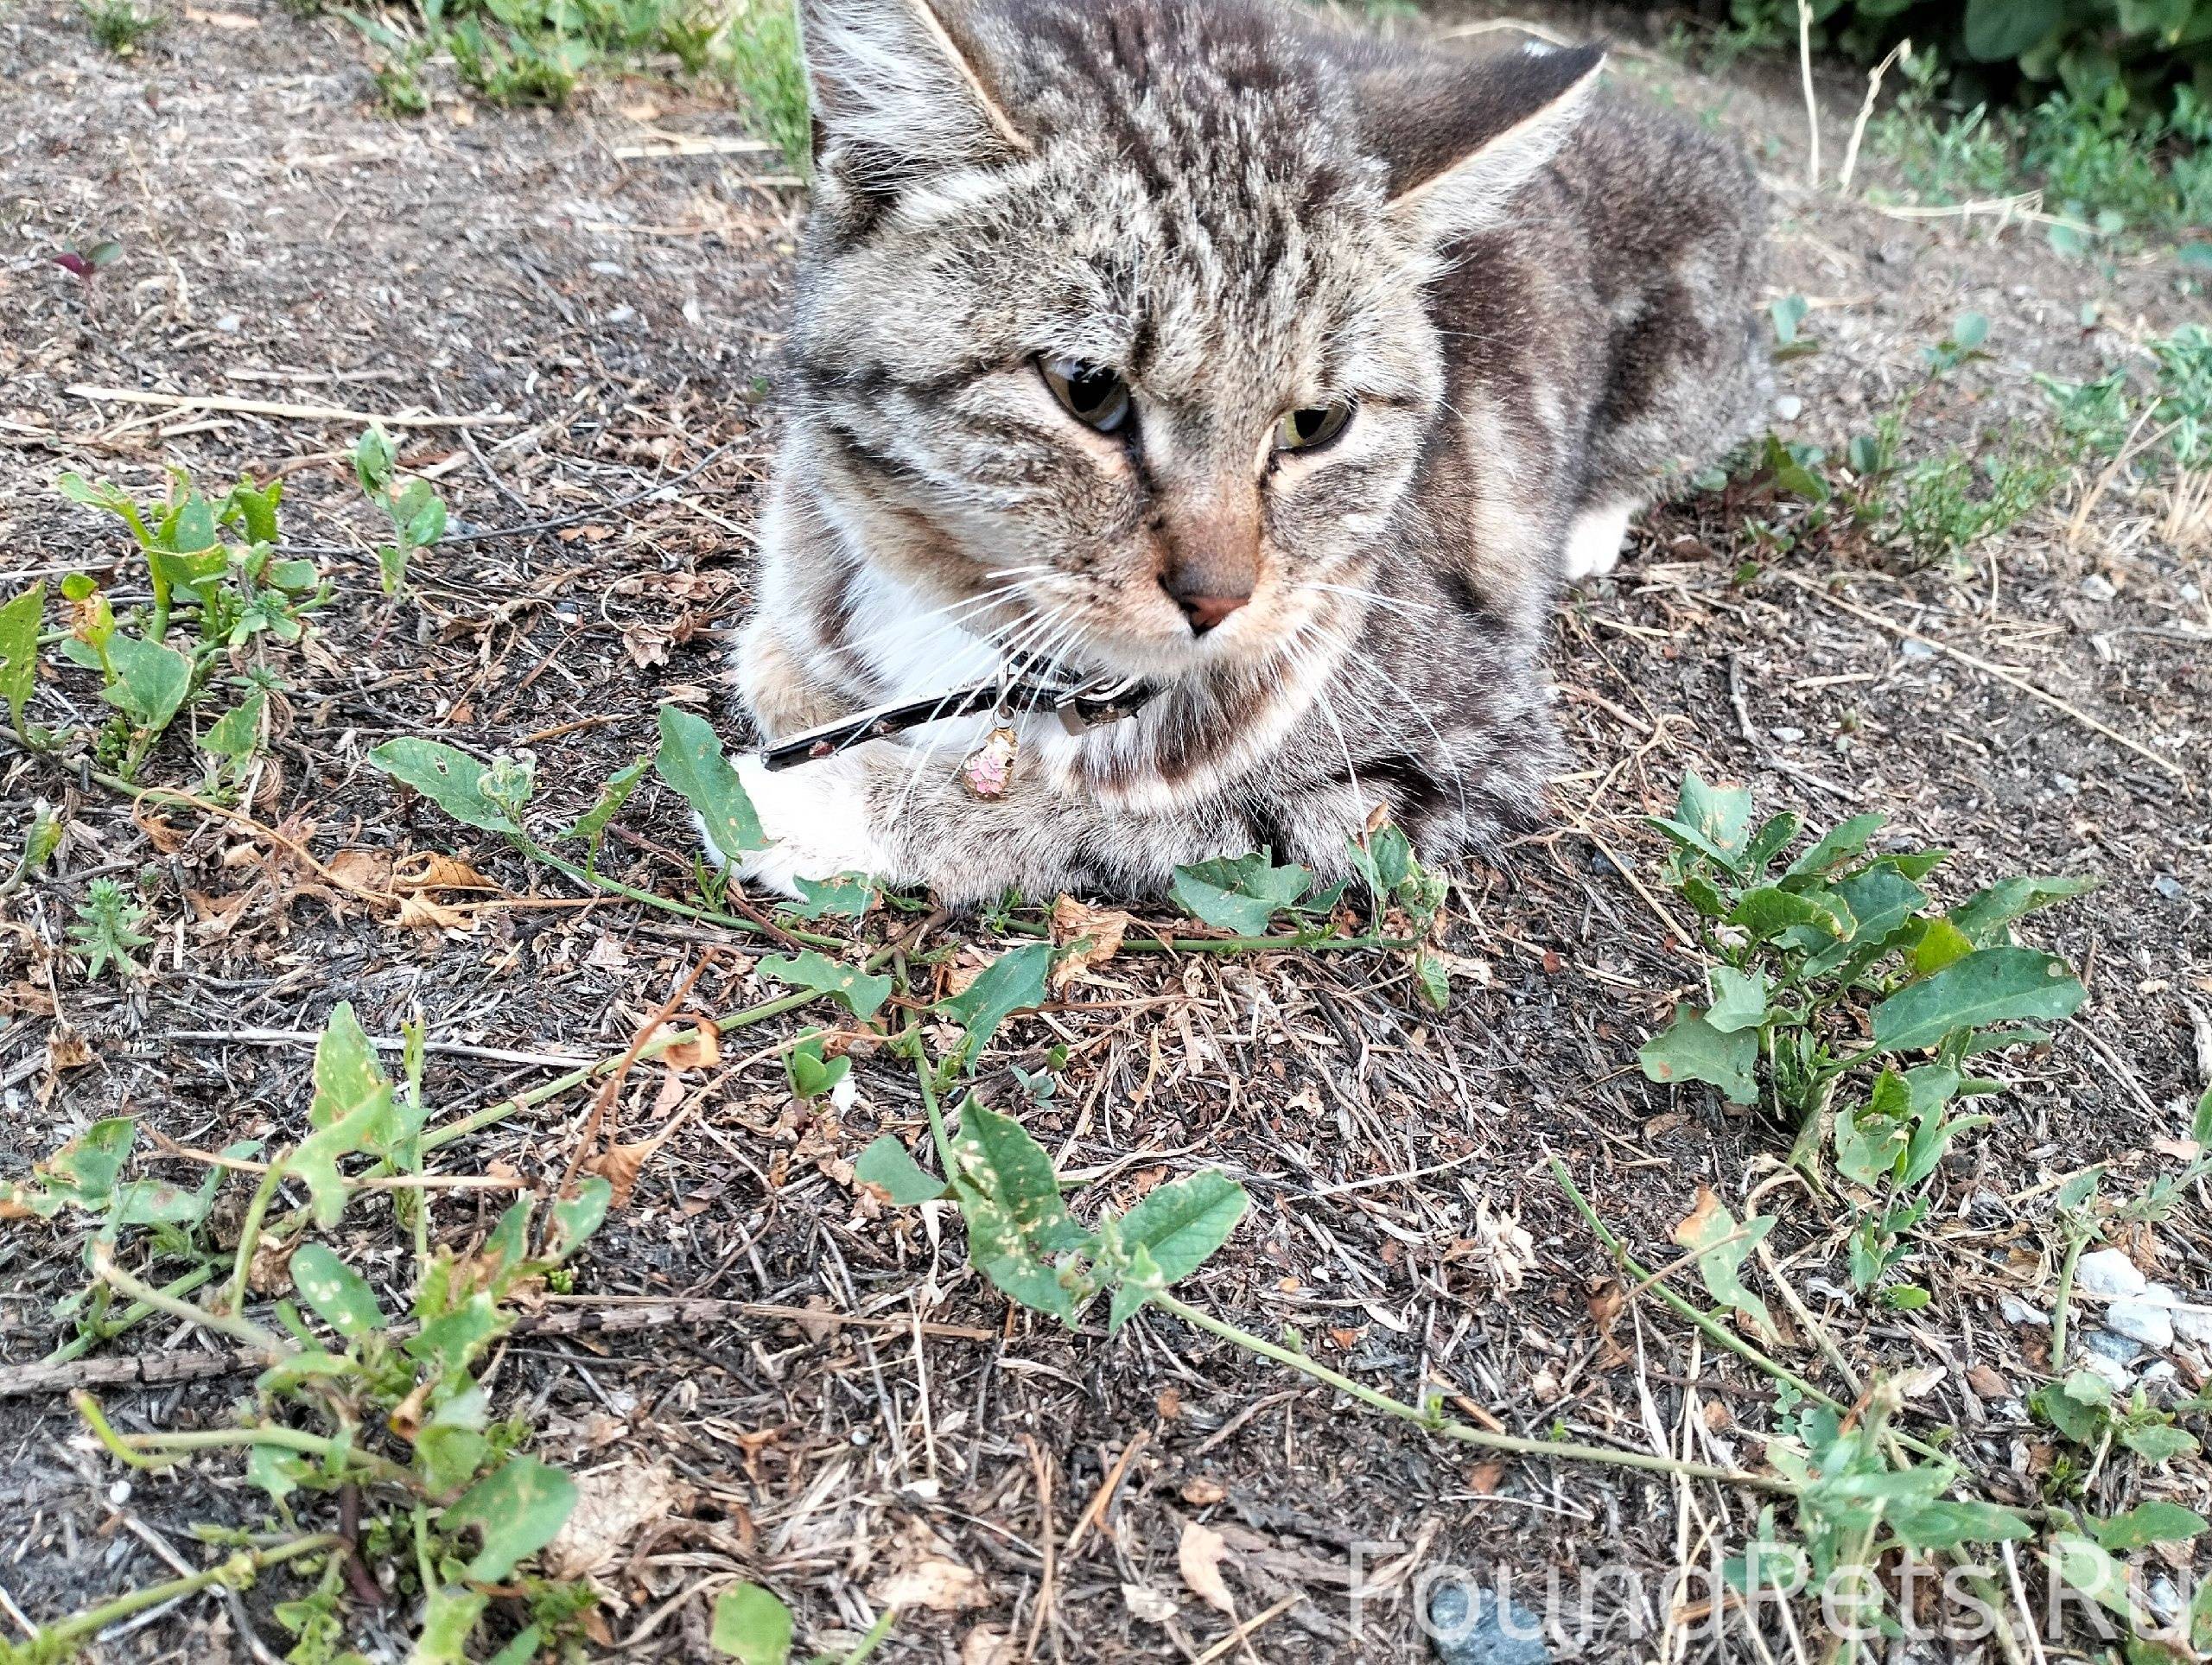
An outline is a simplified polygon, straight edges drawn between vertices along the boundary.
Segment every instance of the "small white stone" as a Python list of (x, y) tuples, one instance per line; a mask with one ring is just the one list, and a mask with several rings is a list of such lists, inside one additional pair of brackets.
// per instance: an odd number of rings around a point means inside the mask
[(2101, 575), (2093, 573), (2083, 578), (2081, 584), (2082, 591), (2092, 599), (2100, 601), (2110, 601), (2116, 598), (2118, 592), (2111, 581)]
[(2106, 1309), (2105, 1322), (2110, 1329), (2156, 1351), (2172, 1346), (2175, 1333), (2167, 1307), (2152, 1300), (2120, 1300), (2112, 1301)]
[(2183, 1339), (2201, 1345), (2212, 1345), (2212, 1311), (2203, 1310), (2204, 1303), (2195, 1303), (2195, 1310), (2182, 1308), (2172, 1311), (2170, 1316), (2176, 1334)]
[(1776, 400), (1774, 406), (1774, 414), (1778, 420), (1784, 422), (1795, 421), (1802, 411), (1802, 399), (1796, 395), (1784, 395)]
[(2001, 1297), (2000, 1306), (2001, 1314), (2006, 1323), (2031, 1325), (2049, 1329), (2051, 1319), (2047, 1312), (2011, 1294)]
[(132, 1487), (129, 1482), (118, 1479), (111, 1484), (106, 1494), (110, 1506), (119, 1509), (128, 1502), (132, 1494)]
[(2143, 1295), (2148, 1285), (2144, 1275), (2121, 1250), (2107, 1247), (2082, 1255), (2077, 1265), (2074, 1286), (2082, 1293), (2113, 1298), (2131, 1298)]

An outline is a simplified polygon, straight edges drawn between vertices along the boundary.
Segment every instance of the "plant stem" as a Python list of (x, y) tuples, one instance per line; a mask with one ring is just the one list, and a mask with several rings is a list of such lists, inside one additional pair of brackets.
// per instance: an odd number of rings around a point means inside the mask
[(1171, 1314), (1258, 1355), (1272, 1359), (1344, 1393), (1367, 1406), (1459, 1442), (1520, 1455), (1577, 1461), (1653, 1471), (1742, 1486), (1751, 1490), (1796, 1497), (1800, 1485), (1783, 1478), (1693, 1463), (1662, 1455), (1498, 1433), (1428, 1413), (1337, 1373), (1305, 1355), (1269, 1342), (1184, 1303), (1162, 1291), (1151, 1293), (1149, 1301)]
[[(527, 859), (549, 866), (582, 885), (687, 918), (753, 935), (773, 937), (776, 934), (758, 922), (715, 910), (699, 907), (625, 884), (568, 861), (523, 834), (515, 842)], [(821, 933), (793, 930), (782, 934), (810, 945), (840, 950), (849, 945), (846, 940)]]
[(24, 1649), (28, 1658), (67, 1658), (81, 1642), (137, 1613), (219, 1584), (234, 1590), (247, 1587), (257, 1575), (272, 1566), (339, 1547), (340, 1541), (333, 1535), (319, 1534), (265, 1549), (238, 1551), (213, 1567), (130, 1593), (40, 1630)]
[(2093, 1225), (2069, 1233), (2059, 1272), (2051, 1320), (2051, 1367), (2055, 1377), (2065, 1376), (2070, 1295), (2081, 1257), (2095, 1233)]
[(134, 1467), (149, 1467), (176, 1459), (179, 1454), (196, 1451), (272, 1446), (341, 1464), (358, 1465), (370, 1478), (403, 1487), (419, 1495), (423, 1488), (417, 1477), (390, 1460), (352, 1446), (341, 1449), (335, 1439), (268, 1423), (249, 1427), (137, 1434), (120, 1433), (108, 1424), (90, 1395), (80, 1391), (72, 1395), (73, 1402), (105, 1446), (118, 1458)]
[(222, 1299), (223, 1309), (234, 1318), (242, 1312), (250, 1274), (252, 1255), (261, 1235), (265, 1217), (286, 1171), (286, 1162), (283, 1157), (270, 1162), (252, 1195), (242, 1223), (232, 1274)]
[[(1236, 954), (1249, 952), (1277, 952), (1305, 950), (1341, 951), (1370, 949), (1407, 950), (1420, 946), (1423, 939), (1372, 933), (1343, 937), (1319, 929), (1278, 935), (1242, 936), (1215, 938), (1173, 937), (1165, 940), (1133, 935), (1123, 937), (1122, 951)], [(1012, 920), (1001, 922), (1001, 928), (1010, 933), (1043, 938), (1049, 935), (1049, 925)]]
[[(149, 1316), (157, 1308), (143, 1301), (135, 1301), (120, 1312), (87, 1326), (83, 1332), (48, 1356), (46, 1363), (70, 1363), (87, 1352), (93, 1347), (115, 1338)], [(203, 1265), (169, 1283), (156, 1293), (175, 1302), (206, 1284), (213, 1275), (213, 1268)]]
[(154, 1288), (116, 1266), (105, 1244), (101, 1244), (95, 1248), (93, 1274), (101, 1281), (148, 1307), (229, 1336), (245, 1344), (280, 1356), (296, 1350), (290, 1342), (233, 1312), (210, 1310), (173, 1297)]

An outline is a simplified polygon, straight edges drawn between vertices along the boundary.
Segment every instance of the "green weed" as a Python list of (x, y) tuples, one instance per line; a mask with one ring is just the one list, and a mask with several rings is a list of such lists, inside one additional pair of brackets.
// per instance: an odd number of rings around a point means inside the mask
[(810, 95), (800, 52), (796, 17), (789, 0), (743, 0), (730, 21), (725, 47), (729, 73), (743, 96), (760, 134), (774, 143), (795, 168), (804, 171), (810, 165), (811, 123)]
[(2123, 365), (2094, 380), (2075, 384), (2039, 373), (2035, 378), (2052, 401), (2060, 431), (2080, 455), (2116, 459), (2136, 435), (2138, 471), (2145, 473), (2166, 462), (2185, 471), (2212, 467), (2212, 329), (2193, 322), (2149, 345), (2153, 367), (2149, 388), (2141, 390), (2134, 369)]
[(163, 29), (166, 20), (159, 11), (142, 11), (130, 0), (79, 0), (79, 8), (95, 40), (109, 52), (120, 58), (132, 56), (140, 42)]

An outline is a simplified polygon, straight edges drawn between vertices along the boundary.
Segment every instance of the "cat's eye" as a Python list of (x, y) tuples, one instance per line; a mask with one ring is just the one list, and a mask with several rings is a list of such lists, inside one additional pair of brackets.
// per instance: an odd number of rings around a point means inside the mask
[(1294, 410), (1286, 414), (1278, 426), (1274, 442), (1277, 450), (1291, 452), (1313, 449), (1331, 442), (1342, 433), (1353, 414), (1353, 405), (1347, 401), (1325, 406)]
[(1125, 381), (1109, 368), (1065, 358), (1042, 358), (1037, 362), (1041, 376), (1064, 408), (1078, 421), (1102, 433), (1113, 434), (1126, 423), (1133, 409), (1130, 391)]

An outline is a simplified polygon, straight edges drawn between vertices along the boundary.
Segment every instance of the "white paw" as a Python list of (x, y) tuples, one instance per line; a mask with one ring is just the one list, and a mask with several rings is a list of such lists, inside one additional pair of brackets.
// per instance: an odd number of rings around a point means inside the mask
[(1563, 561), (1565, 579), (1571, 584), (1611, 571), (1619, 560), (1630, 519), (1638, 505), (1624, 500), (1586, 511), (1576, 518), (1570, 528)]
[[(771, 772), (754, 756), (735, 759), (740, 778), (771, 843), (766, 849), (741, 853), (736, 863), (737, 876), (793, 899), (800, 896), (795, 880), (823, 880), (849, 871), (890, 878), (888, 857), (871, 835), (859, 758), (836, 758), (803, 763), (787, 770)], [(721, 867), (729, 859), (707, 837), (702, 825), (700, 831), (708, 857)]]

